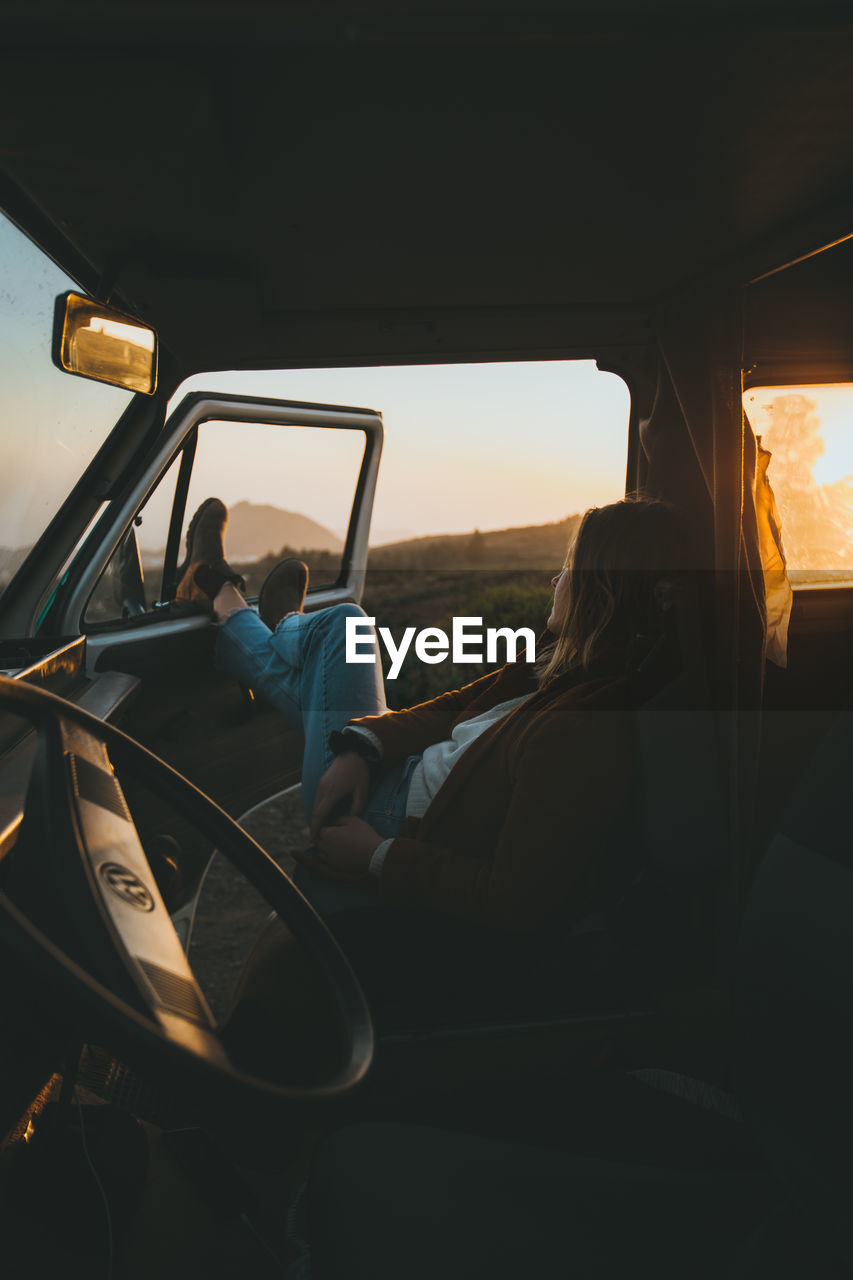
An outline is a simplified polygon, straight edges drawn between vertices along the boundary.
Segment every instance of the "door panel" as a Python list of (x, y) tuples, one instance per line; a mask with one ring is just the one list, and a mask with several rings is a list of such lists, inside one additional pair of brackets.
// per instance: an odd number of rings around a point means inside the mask
[(104, 647), (95, 663), (98, 671), (123, 671), (141, 678), (143, 690), (121, 723), (125, 730), (170, 763), (236, 817), (266, 797), (299, 781), (302, 750), (301, 734), (232, 677), (215, 669), (212, 662), (215, 634), (213, 623), (190, 627), (170, 627), (159, 624), (133, 644), (122, 643)]

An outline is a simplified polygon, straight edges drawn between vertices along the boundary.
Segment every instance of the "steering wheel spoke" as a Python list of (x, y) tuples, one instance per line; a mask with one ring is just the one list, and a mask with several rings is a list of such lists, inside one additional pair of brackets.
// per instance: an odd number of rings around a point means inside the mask
[(113, 948), (135, 986), (147, 1011), (155, 1018), (166, 1035), (194, 1051), (227, 1059), (214, 1031), (215, 1022), (183, 951), (160, 893), (104, 743), (79, 726), (62, 719), (57, 722), (66, 783), (66, 797), (76, 849), (67, 851), (69, 859), (77, 857), (87, 886), (96, 903)]

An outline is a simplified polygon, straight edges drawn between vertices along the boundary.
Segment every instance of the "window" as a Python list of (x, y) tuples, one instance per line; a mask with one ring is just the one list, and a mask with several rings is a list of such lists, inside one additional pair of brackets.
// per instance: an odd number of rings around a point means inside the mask
[[(524, 528), (561, 522), (591, 506), (624, 497), (629, 409), (628, 387), (617, 375), (600, 372), (592, 361), (533, 361), (529, 362), (210, 373), (195, 376), (183, 384), (172, 399), (172, 408), (191, 390), (227, 392), (327, 404), (371, 407), (384, 415), (385, 441), (371, 528), (371, 548), (428, 537)], [(266, 502), (282, 506), (273, 475), (268, 480)], [(333, 527), (337, 514), (321, 510), (315, 518)]]
[[(398, 639), (409, 626), (449, 628), (452, 615), (483, 617), (483, 625), (542, 630), (550, 608), (552, 575), (562, 564), (578, 515), (590, 506), (624, 497), (629, 413), (629, 392), (620, 377), (599, 371), (592, 361), (528, 362), (240, 372), (200, 375), (181, 386), (174, 403), (190, 390), (212, 390), (331, 404), (369, 406), (383, 413), (385, 439), (371, 526), (369, 561), (362, 605)], [(412, 645), (396, 678), (385, 684), (390, 707), (407, 706), (475, 679), (487, 666), (418, 662)], [(294, 507), (333, 527), (328, 519), (301, 505), (312, 493), (308, 487), (299, 494)], [(283, 500), (270, 493), (264, 501), (284, 506)]]
[[(133, 525), (106, 566), (86, 607), (85, 623), (98, 623), (149, 612), (162, 598), (163, 575), (166, 540), (174, 501), (181, 458), (179, 454), (137, 515)], [(141, 582), (135, 570), (136, 566), (141, 573)]]
[(338, 577), (365, 443), (361, 431), (342, 431), (329, 428), (208, 421), (201, 425), (187, 504), (188, 518), (208, 496), (221, 497), (228, 507), (227, 550), (231, 564), (245, 576), (248, 595), (255, 597), (272, 565), (286, 555), (297, 554), (309, 564), (312, 587), (335, 581)]
[(51, 348), (55, 298), (76, 284), (0, 213), (0, 396), (3, 406), (0, 467), (0, 592), (6, 587), (32, 545), (42, 533), (132, 398), (130, 392), (61, 373), (51, 362)]
[[(308, 562), (314, 588), (338, 579), (365, 442), (363, 432), (354, 430), (212, 420), (200, 423), (183, 518), (179, 566), (186, 553), (186, 531), (194, 512), (207, 497), (220, 497), (230, 509), (226, 549), (231, 566), (244, 576), (248, 597), (257, 596), (262, 581), (281, 557), (295, 553)], [(182, 457), (180, 453), (137, 515), (132, 534), (136, 539), (144, 584), (134, 600), (126, 572), (127, 558), (136, 559), (132, 543), (123, 542), (114, 554), (87, 606), (85, 621), (97, 623), (152, 610), (163, 597), (163, 577), (166, 548)]]
[(836, 584), (853, 582), (853, 385), (828, 385), (753, 387), (744, 393), (745, 412), (755, 433), (772, 455), (768, 470), (781, 518), (782, 538), (792, 585)]

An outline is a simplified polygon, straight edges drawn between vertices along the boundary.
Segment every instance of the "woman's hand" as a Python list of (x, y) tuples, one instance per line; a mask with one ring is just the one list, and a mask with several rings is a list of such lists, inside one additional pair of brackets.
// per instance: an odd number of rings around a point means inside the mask
[(320, 779), (315, 796), (310, 831), (310, 840), (317, 845), (321, 828), (339, 804), (349, 801), (349, 814), (354, 817), (362, 812), (366, 803), (370, 781), (369, 766), (363, 757), (353, 752), (346, 752), (335, 759)]
[(321, 827), (315, 842), (325, 861), (335, 868), (356, 872), (367, 872), (373, 852), (382, 842), (382, 837), (366, 822), (360, 818), (346, 815), (337, 824)]

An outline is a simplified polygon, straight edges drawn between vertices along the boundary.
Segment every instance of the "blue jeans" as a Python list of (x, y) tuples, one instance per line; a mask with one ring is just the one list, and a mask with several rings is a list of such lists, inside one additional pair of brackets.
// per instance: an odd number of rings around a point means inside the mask
[[(234, 613), (218, 628), (215, 662), (257, 692), (302, 733), (305, 741), (302, 775), (302, 801), (306, 819), (310, 822), (317, 785), (334, 758), (328, 746), (330, 734), (353, 718), (387, 712), (381, 662), (375, 645), (376, 664), (345, 662), (345, 619), (367, 616), (356, 604), (345, 604), (307, 614), (295, 614), (281, 620), (273, 633), (251, 608)], [(417, 756), (383, 774), (372, 790), (363, 817), (384, 837), (398, 834), (404, 820), (408, 784)]]
[[(412, 773), (421, 756), (411, 756), (382, 775), (371, 789), (362, 817), (383, 839), (399, 834), (405, 821), (407, 797)], [(379, 897), (374, 886), (362, 887), (328, 880), (313, 873), (302, 865), (298, 865), (292, 874), (292, 878), (300, 890), (324, 919), (328, 919), (338, 912), (361, 906), (381, 906), (387, 901)]]

